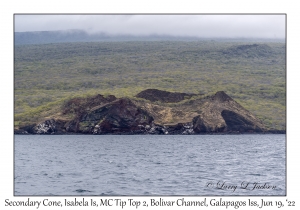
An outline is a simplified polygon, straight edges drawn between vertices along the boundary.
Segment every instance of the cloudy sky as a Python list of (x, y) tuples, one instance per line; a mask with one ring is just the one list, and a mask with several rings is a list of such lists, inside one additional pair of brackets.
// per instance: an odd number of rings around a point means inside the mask
[(15, 15), (15, 32), (34, 31), (47, 31), (73, 29), (81, 29), (91, 33), (103, 32), (114, 35), (120, 34), (139, 35), (163, 35), (186, 36), (208, 37), (253, 38), (285, 38), (285, 15)]

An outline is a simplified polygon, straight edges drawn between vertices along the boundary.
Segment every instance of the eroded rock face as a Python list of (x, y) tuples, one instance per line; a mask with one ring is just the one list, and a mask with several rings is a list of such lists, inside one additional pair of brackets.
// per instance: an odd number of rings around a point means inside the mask
[(260, 132), (264, 131), (264, 127), (260, 120), (259, 120), (252, 114), (235, 101), (224, 92), (218, 92), (204, 103), (201, 114), (193, 119), (193, 128), (196, 133), (208, 133), (231, 132), (238, 132), (236, 133), (245, 132)]
[(251, 121), (251, 119), (247, 119), (237, 113), (227, 110), (223, 110), (221, 113), (222, 116), (226, 124), (226, 130), (229, 131), (250, 132), (249, 131), (261, 132), (262, 130), (263, 129), (255, 125), (255, 122)]
[[(73, 99), (68, 102), (70, 107), (65, 105), (64, 110), (67, 114), (74, 113), (74, 118), (67, 120), (65, 118), (59, 119), (48, 119), (35, 125), (30, 125), (23, 127), (15, 133), (26, 134), (56, 134), (73, 133), (96, 134), (164, 134), (178, 135), (190, 134), (223, 133), (266, 132), (264, 125), (254, 115), (244, 108), (230, 97), (224, 91), (219, 91), (214, 95), (194, 100), (192, 103), (186, 103), (179, 106), (167, 106), (166, 104), (156, 105), (146, 102), (139, 102), (126, 98), (117, 99), (115, 96), (104, 97), (100, 95), (86, 99)], [(168, 103), (173, 96), (168, 98)], [(166, 95), (173, 95), (169, 93)]]
[(96, 95), (97, 96), (86, 98), (74, 98), (70, 100), (65, 103), (62, 109), (62, 113), (65, 114), (74, 114), (77, 116), (75, 117), (80, 117), (93, 107), (109, 103), (117, 99), (115, 96), (111, 95), (104, 97), (104, 96), (100, 94)]
[(47, 120), (41, 123), (40, 123), (33, 127), (33, 133), (38, 134), (54, 134), (56, 131), (56, 121), (53, 119), (49, 119), (51, 120)]
[(74, 118), (71, 120), (65, 123), (65, 125), (63, 126), (66, 131), (67, 132), (76, 133), (80, 132), (80, 128), (79, 123), (80, 123), (80, 119), (85, 115), (92, 109), (96, 109), (96, 108), (104, 105), (116, 100), (117, 99), (114, 95), (110, 95), (106, 97), (100, 94), (97, 95), (93, 97), (83, 98), (74, 98), (70, 100), (65, 103), (62, 109), (62, 112), (64, 115), (69, 114), (73, 114)]
[(146, 126), (151, 124), (153, 120), (153, 117), (139, 107), (132, 103), (130, 99), (123, 98), (100, 107), (93, 109), (87, 114), (80, 119), (78, 131), (84, 133), (92, 133), (96, 134), (113, 133), (128, 133), (140, 132), (143, 126)]
[(193, 127), (193, 122), (190, 122), (186, 123), (179, 123), (175, 125), (169, 126), (167, 126), (168, 133), (172, 135), (188, 135), (193, 134), (195, 133)]
[(199, 133), (204, 133), (208, 131), (208, 129), (204, 123), (202, 118), (199, 116), (198, 116), (194, 118), (193, 121), (193, 126), (194, 124), (193, 128), (194, 132)]
[(66, 123), (67, 122), (59, 119), (48, 119), (39, 123), (25, 126), (21, 127), (16, 131), (14, 132), (17, 134), (65, 134), (66, 132), (64, 126)]

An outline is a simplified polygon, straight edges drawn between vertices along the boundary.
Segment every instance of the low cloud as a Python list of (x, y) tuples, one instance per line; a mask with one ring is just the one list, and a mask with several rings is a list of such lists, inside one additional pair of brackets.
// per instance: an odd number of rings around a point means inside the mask
[(113, 35), (123, 34), (134, 35), (161, 35), (184, 36), (209, 37), (242, 38), (285, 38), (285, 15), (15, 15), (15, 32), (34, 31), (47, 31), (60, 30), (77, 29), (84, 30), (89, 33), (97, 33), (101, 32)]

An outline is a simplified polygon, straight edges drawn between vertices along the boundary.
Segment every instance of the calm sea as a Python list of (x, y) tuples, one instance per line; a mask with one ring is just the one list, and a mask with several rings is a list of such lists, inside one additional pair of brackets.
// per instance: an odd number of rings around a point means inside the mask
[(105, 135), (107, 136), (87, 135), (15, 135), (14, 170), (14, 189), (15, 195), (77, 195), (175, 195), (286, 195), (286, 135), (197, 135), (185, 136), (151, 135), (133, 136), (127, 135), (121, 136)]

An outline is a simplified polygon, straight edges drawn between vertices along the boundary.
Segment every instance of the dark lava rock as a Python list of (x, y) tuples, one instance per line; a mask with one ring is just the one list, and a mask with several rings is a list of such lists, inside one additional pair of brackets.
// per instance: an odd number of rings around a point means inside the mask
[(65, 134), (66, 132), (65, 128), (64, 130), (64, 126), (66, 123), (67, 122), (59, 119), (58, 120), (52, 119), (48, 119), (44, 121), (39, 123), (26, 126), (20, 128), (19, 130), (15, 131), (15, 134)]
[(222, 116), (225, 121), (226, 125), (227, 125), (226, 130), (229, 131), (249, 132), (253, 131), (257, 132), (261, 132), (264, 131), (260, 127), (255, 125), (255, 122), (254, 122), (249, 119), (247, 119), (241, 115), (232, 111), (227, 110), (223, 110), (221, 113)]
[(147, 89), (137, 94), (136, 97), (141, 98), (143, 98), (152, 102), (158, 101), (166, 103), (174, 103), (179, 102), (183, 100), (191, 98), (191, 97), (197, 95), (195, 94), (191, 94), (175, 92), (171, 92), (154, 89)]
[(35, 125), (36, 124), (31, 124), (29, 125), (23, 126), (19, 128), (20, 129), (14, 131), (15, 134), (34, 134), (34, 130), (33, 129)]
[(126, 133), (137, 132), (141, 131), (143, 126), (150, 125), (154, 119), (147, 112), (138, 107), (129, 99), (125, 98), (122, 98), (102, 106), (94, 108), (87, 114), (83, 116), (78, 124), (78, 132), (87, 133), (100, 134), (109, 133), (113, 133), (117, 134)]
[(201, 116), (198, 116), (193, 119), (193, 129), (195, 133), (212, 133), (212, 132), (216, 133), (228, 131), (226, 129), (226, 125), (222, 124), (220, 125), (222, 126), (210, 126), (205, 123)]
[(111, 95), (104, 97), (103, 95), (99, 94), (93, 97), (83, 98), (80, 97), (71, 99), (64, 104), (62, 112), (64, 114), (75, 114), (78, 116), (80, 116), (85, 113), (92, 108), (96, 106), (103, 105), (103, 104), (111, 102), (117, 99), (115, 96)]
[(264, 126), (261, 121), (254, 116), (254, 115), (244, 108), (230, 97), (223, 91), (219, 91), (204, 103), (201, 112), (199, 116), (194, 117), (193, 122), (193, 128), (196, 133), (208, 133), (231, 132), (236, 132), (240, 133), (247, 132), (261, 132), (265, 131)]
[[(66, 134), (70, 133), (93, 134), (169, 134), (173, 135), (192, 134), (235, 133), (263, 133), (268, 132), (260, 120), (230, 97), (224, 91), (220, 91), (215, 94), (195, 101), (191, 104), (184, 104), (180, 107), (176, 107), (177, 111), (167, 106), (161, 105), (158, 109), (156, 105), (152, 105), (148, 102), (142, 103), (126, 98), (117, 99), (113, 96), (105, 97), (98, 95), (94, 97), (86, 98), (77, 98), (69, 100), (63, 107), (64, 114), (74, 116), (72, 119), (64, 117), (55, 119), (48, 118), (38, 124), (24, 126), (17, 130), (15, 130), (15, 134)], [(194, 94), (176, 93), (172, 93), (153, 89), (149, 89), (138, 94), (138, 96), (151, 101), (160, 101), (168, 103), (177, 102), (193, 95)], [(195, 109), (197, 114), (182, 115), (186, 112), (190, 112)], [(184, 124), (180, 120), (174, 121), (175, 117), (182, 117)], [(268, 131), (274, 133), (282, 133), (286, 131), (275, 131)], [(169, 125), (166, 119), (172, 121)]]
[(224, 91), (218, 91), (216, 94), (211, 97), (211, 100), (215, 100), (219, 102), (232, 101), (233, 101), (233, 99), (227, 95)]
[(198, 116), (194, 118), (193, 121), (193, 126), (194, 124), (193, 128), (194, 132), (199, 133), (204, 133), (208, 131), (208, 129), (204, 123), (202, 118), (199, 116)]
[(75, 133), (79, 132), (79, 123), (81, 118), (88, 113), (91, 109), (102, 106), (105, 104), (109, 103), (116, 100), (117, 99), (114, 95), (110, 95), (106, 97), (100, 94), (97, 95), (93, 97), (83, 98), (77, 97), (79, 98), (74, 98), (68, 101), (64, 104), (62, 112), (64, 115), (69, 114), (73, 114), (75, 115), (74, 119), (73, 119), (69, 121), (63, 126), (66, 131), (66, 132), (70, 132)]
[(187, 123), (179, 123), (175, 125), (169, 126), (167, 128), (168, 134), (175, 135), (187, 135), (194, 134), (193, 123), (191, 122)]
[(56, 131), (56, 123), (54, 119), (49, 119), (51, 120), (47, 120), (41, 123), (40, 123), (33, 127), (33, 133), (38, 134), (54, 134)]
[(161, 125), (156, 124), (152, 122), (150, 125), (147, 125), (143, 128), (145, 128), (144, 130), (144, 134), (156, 134), (154, 135), (168, 134), (168, 131), (166, 127)]

